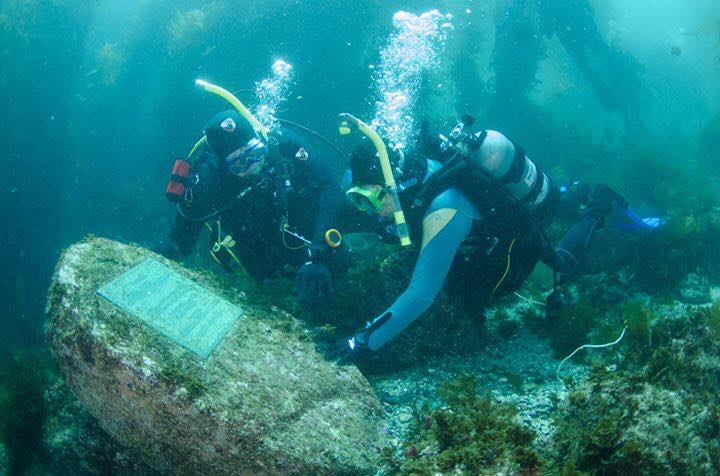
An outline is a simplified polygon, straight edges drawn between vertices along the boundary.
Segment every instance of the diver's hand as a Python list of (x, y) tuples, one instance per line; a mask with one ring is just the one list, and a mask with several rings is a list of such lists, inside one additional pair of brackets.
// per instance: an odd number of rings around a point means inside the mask
[(325, 359), (335, 361), (347, 358), (353, 351), (350, 345), (350, 338), (346, 337), (343, 338), (327, 342), (318, 343), (316, 347), (319, 353), (323, 354)]
[(312, 307), (324, 304), (330, 300), (332, 296), (332, 275), (328, 268), (323, 264), (310, 261), (304, 264), (298, 272), (296, 280), (296, 290), (300, 303), (305, 307)]
[(349, 363), (355, 360), (362, 355), (369, 353), (367, 346), (363, 342), (362, 335), (354, 335), (352, 336), (343, 338), (327, 342), (318, 343), (316, 347), (319, 352), (328, 360), (335, 361), (340, 365)]

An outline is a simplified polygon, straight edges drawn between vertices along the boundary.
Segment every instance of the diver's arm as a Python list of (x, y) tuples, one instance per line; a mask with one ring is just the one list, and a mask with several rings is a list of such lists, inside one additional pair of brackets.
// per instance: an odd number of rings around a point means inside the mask
[(304, 185), (312, 190), (317, 199), (316, 203), (308, 261), (299, 268), (296, 280), (296, 290), (300, 303), (305, 307), (311, 308), (324, 303), (331, 298), (333, 293), (332, 280), (333, 274), (346, 268), (348, 263), (347, 249), (340, 243), (340, 247), (332, 246), (326, 239), (327, 232), (335, 228), (342, 232), (339, 222), (341, 210), (345, 201), (345, 197), (341, 186), (342, 171), (338, 166), (342, 159), (335, 153), (292, 131), (284, 129), (279, 146), (282, 155), (293, 164), (295, 170), (300, 172), (297, 176), (299, 181), (301, 176), (307, 181)]
[(313, 243), (325, 244), (325, 233), (330, 229), (340, 228), (339, 222), (341, 213), (340, 213), (345, 201), (344, 193), (339, 183), (329, 183), (320, 189), (319, 203), (317, 205), (313, 235)]
[(154, 251), (170, 259), (180, 259), (189, 256), (197, 241), (204, 222), (202, 217), (210, 215), (214, 209), (214, 201), (216, 192), (220, 187), (217, 176), (209, 165), (207, 155), (209, 151), (206, 145), (202, 145), (194, 155), (195, 161), (191, 174), (194, 183), (190, 185), (185, 197), (177, 205), (177, 210), (175, 220), (169, 234), (157, 242), (153, 246)]
[(343, 159), (336, 152), (327, 147), (322, 147), (304, 135), (287, 128), (283, 128), (279, 137), (278, 147), (282, 156), (297, 167), (306, 167), (313, 183), (307, 185), (313, 188), (318, 199), (312, 238), (313, 243), (322, 244), (327, 230), (333, 228), (338, 228), (338, 221), (345, 198), (342, 187), (343, 171), (340, 165)]
[(324, 244), (324, 237), (327, 230), (340, 228), (340, 218), (343, 207), (346, 203), (346, 199), (342, 185), (343, 174), (332, 161), (337, 159), (331, 156), (319, 154), (309, 159), (314, 161), (310, 164), (312, 173), (315, 178), (319, 199), (316, 210), (312, 242)]
[[(312, 182), (306, 185), (314, 190), (317, 200), (311, 238), (311, 260), (322, 263), (335, 272), (345, 267), (347, 263), (342, 247), (337, 249), (331, 248), (326, 241), (325, 237), (328, 230), (335, 229), (344, 232), (341, 222), (342, 210), (347, 201), (342, 187), (343, 170), (340, 166), (344, 161), (336, 152), (328, 147), (324, 147), (304, 136), (291, 131), (284, 131), (281, 147), (285, 154), (290, 156), (292, 160), (304, 162)], [(306, 154), (306, 159), (298, 158), (298, 154)]]
[(365, 331), (356, 336), (358, 340), (366, 339), (364, 343), (370, 350), (377, 350), (399, 334), (430, 307), (442, 286), (461, 242), (469, 235), (474, 220), (479, 219), (479, 214), (471, 203), (455, 189), (449, 189), (434, 200), (423, 221), (423, 237), (422, 248), (414, 269), (409, 286), (390, 307), (371, 323)]

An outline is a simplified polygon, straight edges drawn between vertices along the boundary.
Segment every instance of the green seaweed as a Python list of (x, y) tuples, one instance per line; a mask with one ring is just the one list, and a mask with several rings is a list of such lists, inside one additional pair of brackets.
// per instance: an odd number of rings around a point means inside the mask
[(499, 336), (505, 339), (508, 339), (514, 336), (518, 331), (520, 327), (519, 321), (512, 319), (507, 319), (499, 322), (497, 328)]
[(584, 300), (580, 302), (566, 305), (561, 308), (550, 336), (550, 342), (555, 354), (556, 358), (564, 358), (578, 347), (587, 343), (588, 338), (588, 334), (592, 329), (594, 325), (598, 323), (600, 319), (600, 315), (597, 309)]
[(626, 338), (626, 346), (628, 350), (628, 361), (638, 365), (644, 365), (650, 356), (650, 351), (652, 346), (650, 321), (651, 319), (651, 312), (645, 305), (639, 302), (632, 302), (624, 305), (620, 311), (627, 325)]
[[(386, 465), (397, 474), (426, 474), (445, 473), (478, 474), (509, 466), (522, 473), (534, 473), (543, 466), (543, 460), (532, 446), (535, 438), (534, 431), (516, 421), (517, 411), (513, 406), (497, 403), (488, 393), (481, 397), (477, 392), (477, 378), (467, 374), (461, 374), (454, 379), (442, 385), (438, 392), (445, 406), (432, 411), (427, 405), (420, 409), (416, 419), (416, 430), (411, 440), (406, 443), (406, 450), (402, 458), (392, 457), (389, 452), (385, 453)], [(426, 448), (421, 453), (417, 448)]]
[(706, 318), (717, 319), (713, 308), (670, 308), (673, 312), (653, 315), (654, 310), (639, 303), (630, 303), (619, 307), (619, 314), (627, 320), (626, 360), (630, 361), (623, 371), (612, 372), (601, 366), (592, 368), (589, 378), (573, 386), (561, 411), (555, 415), (556, 428), (552, 466), (559, 473), (568, 468), (573, 475), (577, 471), (588, 471), (597, 474), (715, 474), (720, 468), (720, 424), (716, 423), (719, 412), (717, 393), (720, 387), (717, 359), (719, 347)]
[(159, 374), (160, 378), (169, 383), (175, 386), (185, 388), (189, 399), (194, 400), (198, 398), (206, 392), (207, 388), (203, 381), (198, 374), (196, 370), (191, 367), (184, 367), (174, 361), (172, 361), (162, 369)]
[(524, 385), (525, 381), (524, 377), (520, 374), (516, 373), (497, 367), (493, 369), (494, 373), (502, 377), (506, 378), (508, 382), (512, 387), (516, 393), (521, 395), (524, 394)]
[(0, 389), (0, 436), (8, 453), (9, 476), (25, 474), (38, 463), (42, 464), (46, 457), (46, 450), (43, 441), (44, 429), (48, 414), (47, 404), (44, 396), (47, 384), (46, 370), (47, 364), (41, 357), (28, 351), (15, 353), (9, 359), (6, 377)]
[(703, 309), (702, 314), (704, 318), (706, 324), (710, 332), (715, 339), (720, 338), (720, 301), (717, 301), (710, 306)]

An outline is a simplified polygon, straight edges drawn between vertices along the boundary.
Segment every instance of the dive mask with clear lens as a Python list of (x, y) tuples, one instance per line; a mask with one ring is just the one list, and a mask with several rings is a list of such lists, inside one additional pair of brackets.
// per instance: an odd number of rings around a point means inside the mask
[(374, 212), (379, 214), (383, 208), (383, 199), (387, 193), (384, 188), (377, 188), (356, 186), (348, 190), (346, 194), (355, 206), (362, 211), (367, 212)]
[(259, 137), (253, 137), (243, 146), (237, 149), (226, 157), (225, 162), (230, 172), (235, 175), (241, 175), (247, 172), (253, 164), (259, 163), (265, 158), (267, 151), (267, 146)]

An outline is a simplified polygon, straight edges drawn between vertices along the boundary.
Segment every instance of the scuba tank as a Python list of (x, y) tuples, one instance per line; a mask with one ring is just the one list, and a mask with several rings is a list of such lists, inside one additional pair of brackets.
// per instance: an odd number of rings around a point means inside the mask
[(507, 194), (529, 211), (534, 212), (548, 202), (553, 188), (551, 180), (532, 160), (527, 157), (523, 149), (512, 141), (508, 139), (513, 146), (514, 152), (500, 144), (495, 147), (490, 143), (487, 151), (480, 152), (480, 147), (488, 141), (488, 131), (484, 130), (477, 132), (466, 132), (465, 129), (472, 125), (473, 119), (469, 116), (464, 116), (462, 120), (456, 125), (447, 137), (441, 135), (441, 149), (445, 152), (450, 152), (454, 153), (447, 166), (452, 167), (451, 162), (463, 162), (464, 171), (470, 174), (474, 179), (489, 180), (502, 187)]

